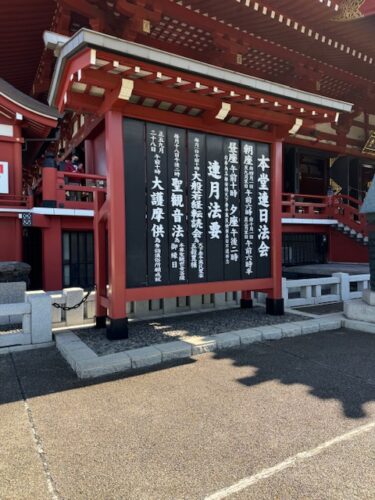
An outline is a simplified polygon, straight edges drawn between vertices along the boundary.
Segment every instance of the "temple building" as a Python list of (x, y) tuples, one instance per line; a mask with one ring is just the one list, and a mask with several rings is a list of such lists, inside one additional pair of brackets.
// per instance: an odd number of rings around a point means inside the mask
[(97, 287), (97, 318), (110, 317), (114, 335), (126, 322), (126, 302), (239, 291), (243, 308), (250, 304), (252, 290), (267, 293), (267, 310), (271, 315), (282, 312), (281, 287), (282, 266), (330, 262), (367, 262), (367, 228), (359, 210), (375, 172), (375, 53), (373, 31), (375, 10), (370, 0), (282, 0), (188, 0), (56, 0), (23, 1), (6, 6), (7, 14), (1, 17), (0, 82), (0, 218), (0, 260), (22, 260), (32, 264), (31, 288), (53, 290), (74, 286)]

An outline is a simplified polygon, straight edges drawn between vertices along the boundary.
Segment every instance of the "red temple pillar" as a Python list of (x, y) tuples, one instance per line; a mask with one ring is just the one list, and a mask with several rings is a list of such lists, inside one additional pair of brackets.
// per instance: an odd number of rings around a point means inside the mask
[(125, 190), (124, 167), (123, 138), (123, 117), (121, 113), (113, 111), (108, 111), (105, 116), (105, 143), (107, 170), (107, 192), (108, 214), (108, 268), (109, 288), (108, 293), (109, 305), (108, 310), (109, 324), (107, 328), (107, 337), (111, 339), (128, 338), (128, 332), (126, 305), (126, 253), (125, 230)]
[(42, 245), (43, 257), (42, 261), (43, 265), (43, 289), (47, 291), (58, 290), (62, 290), (62, 246), (61, 223), (60, 217), (56, 216), (51, 216), (49, 222), (50, 223), (49, 227), (42, 230)]
[(96, 192), (94, 200), (94, 238), (95, 272), (96, 294), (96, 328), (104, 328), (106, 324), (107, 309), (102, 304), (103, 297), (106, 297), (107, 293), (107, 264), (108, 260), (107, 251), (107, 247), (106, 220), (101, 215), (100, 211), (105, 202), (105, 194), (102, 192)]
[[(22, 168), (22, 144), (18, 140), (13, 144), (14, 152), (14, 195), (21, 196), (22, 194), (23, 175)], [(22, 134), (21, 130), (19, 126), (14, 126), (14, 134), (15, 138), (22, 139)]]
[(273, 281), (273, 289), (269, 291), (266, 301), (266, 313), (273, 315), (284, 314), (284, 302), (282, 296), (282, 180), (283, 158), (283, 146), (281, 141), (278, 140), (271, 144), (271, 163), (272, 167), (271, 188), (271, 247), (272, 251), (271, 258), (271, 265)]

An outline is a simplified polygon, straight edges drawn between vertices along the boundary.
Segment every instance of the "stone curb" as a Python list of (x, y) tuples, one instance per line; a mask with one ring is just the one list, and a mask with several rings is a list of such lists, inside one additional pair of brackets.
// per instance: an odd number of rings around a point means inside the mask
[(348, 329), (352, 330), (359, 331), (366, 333), (375, 334), (375, 324), (363, 321), (358, 320), (346, 319), (344, 317), (343, 322), (343, 326)]
[[(353, 323), (338, 316), (336, 317), (320, 318), (296, 322), (284, 323), (276, 325), (252, 328), (207, 336), (187, 338), (182, 341), (173, 341), (107, 355), (99, 356), (71, 331), (55, 333), (56, 345), (61, 354), (80, 378), (91, 378), (121, 372), (130, 372), (134, 370), (162, 364), (167, 362), (189, 358), (195, 355), (229, 348), (233, 348), (257, 342), (275, 340), (323, 331), (336, 330), (343, 326), (355, 328), (346, 323)], [(375, 329), (370, 333), (375, 333)]]

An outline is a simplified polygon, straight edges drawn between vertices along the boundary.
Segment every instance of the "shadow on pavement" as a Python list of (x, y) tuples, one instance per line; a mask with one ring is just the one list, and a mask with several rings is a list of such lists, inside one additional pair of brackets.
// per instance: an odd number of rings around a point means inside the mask
[[(212, 354), (216, 360), (231, 359), (235, 367), (248, 367), (253, 375), (237, 378), (238, 382), (249, 388), (274, 380), (286, 385), (299, 384), (307, 387), (310, 395), (323, 400), (335, 400), (339, 401), (346, 416), (353, 419), (364, 418), (366, 414), (363, 406), (370, 401), (375, 401), (375, 336), (363, 333), (340, 330), (342, 331), (315, 334), (252, 345), (236, 349), (230, 349)], [(89, 381), (80, 381), (55, 348), (43, 348), (43, 349), (0, 356), (0, 405), (23, 399), (22, 389), (26, 398), (30, 398), (102, 383), (107, 381), (136, 376), (142, 373), (173, 368), (183, 364), (196, 363), (195, 359), (186, 360), (168, 365), (161, 365), (152, 369), (103, 377)], [(179, 376), (177, 371), (173, 376)]]
[(130, 373), (123, 372), (87, 380), (78, 379), (76, 374), (62, 357), (55, 347), (51, 347), (0, 356), (0, 405), (21, 400), (25, 397), (31, 398), (84, 387), (95, 385), (122, 378), (128, 378), (137, 376), (141, 374), (174, 368), (183, 364), (191, 364), (196, 362), (192, 359), (187, 359), (153, 367), (154, 368), (134, 370)]
[(340, 330), (340, 331), (310, 335), (257, 344), (246, 350), (241, 349), (222, 351), (215, 354), (216, 359), (232, 359), (235, 366), (242, 367), (250, 366), (253, 375), (239, 378), (238, 382), (248, 387), (252, 387), (257, 385), (276, 380), (285, 385), (300, 384), (309, 388), (309, 394), (323, 400), (337, 400), (341, 403), (343, 411), (346, 417), (355, 419), (367, 417), (363, 405), (371, 401), (375, 401), (375, 336), (363, 333)]

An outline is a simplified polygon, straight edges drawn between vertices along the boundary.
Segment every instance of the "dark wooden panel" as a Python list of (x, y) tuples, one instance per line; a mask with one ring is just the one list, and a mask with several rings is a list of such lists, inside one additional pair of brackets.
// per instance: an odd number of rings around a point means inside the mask
[(243, 279), (250, 279), (255, 278), (256, 268), (256, 232), (256, 209), (257, 191), (256, 168), (256, 142), (241, 141), (241, 146), (241, 237), (241, 275)]
[(186, 162), (186, 130), (178, 128), (168, 127), (167, 131), (168, 149), (168, 211), (169, 233), (169, 282), (173, 284), (186, 283), (187, 279), (187, 220), (186, 175), (187, 175)]
[(206, 140), (207, 155), (206, 174), (207, 183), (206, 187), (207, 201), (207, 273), (208, 281), (222, 281), (224, 278), (224, 215), (224, 176), (223, 153), (223, 144), (224, 140), (222, 137), (207, 135)]
[(146, 128), (146, 147), (147, 169), (147, 202), (148, 208), (147, 212), (148, 224), (148, 285), (166, 285), (169, 281), (168, 232), (167, 198), (168, 198), (167, 179), (167, 148), (166, 127), (155, 124), (147, 123)]
[(226, 280), (236, 280), (241, 278), (241, 244), (240, 225), (241, 221), (240, 192), (240, 158), (239, 141), (235, 139), (224, 139), (224, 274)]
[(271, 173), (270, 150), (268, 144), (257, 143), (256, 164), (257, 188), (257, 220), (256, 243), (257, 264), (256, 277), (259, 278), (271, 277), (271, 186)]
[(189, 253), (188, 257), (189, 261), (188, 269), (189, 281), (191, 283), (207, 281), (206, 249), (206, 183), (205, 170), (206, 158), (205, 135), (189, 131), (188, 134), (188, 216), (189, 242)]
[(147, 245), (146, 236), (147, 232), (146, 209), (146, 183), (145, 132), (145, 126), (144, 122), (128, 119), (124, 119), (124, 134), (125, 189), (126, 225), (126, 252), (127, 274), (127, 287), (139, 287), (147, 285)]

